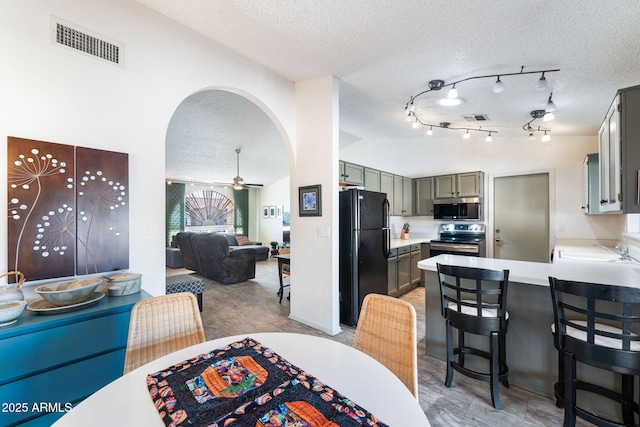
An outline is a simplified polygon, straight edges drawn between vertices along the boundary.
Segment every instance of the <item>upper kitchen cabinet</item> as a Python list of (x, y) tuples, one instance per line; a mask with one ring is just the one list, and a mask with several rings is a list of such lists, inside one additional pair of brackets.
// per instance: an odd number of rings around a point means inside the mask
[(392, 215), (397, 216), (409, 216), (413, 215), (413, 194), (412, 181), (410, 178), (394, 175), (393, 178), (393, 191), (394, 195), (393, 202), (389, 199), (392, 207)]
[(364, 185), (364, 167), (362, 166), (340, 161), (339, 164), (339, 182), (344, 184), (359, 185)]
[(365, 190), (379, 192), (381, 191), (380, 178), (381, 171), (364, 167), (364, 184)]
[(482, 197), (483, 189), (484, 174), (481, 172), (470, 172), (468, 173), (464, 173), (452, 175), (435, 176), (434, 188), (435, 198), (477, 197)]
[(391, 209), (390, 215), (394, 215), (393, 211), (394, 203), (394, 175), (390, 173), (384, 172), (380, 172), (380, 192), (387, 194), (387, 198), (389, 202)]
[(618, 91), (606, 115), (598, 134), (599, 140), (599, 162), (600, 180), (599, 191), (600, 212), (615, 213), (640, 213), (640, 121), (636, 120), (640, 112), (640, 86), (635, 86)]
[(415, 196), (414, 201), (415, 215), (433, 215), (434, 184), (434, 177), (424, 177), (415, 179)]
[(585, 214), (593, 215), (594, 214), (601, 214), (600, 210), (599, 195), (600, 188), (599, 184), (600, 180), (599, 175), (599, 157), (598, 153), (587, 154), (583, 163), (583, 201), (582, 208)]

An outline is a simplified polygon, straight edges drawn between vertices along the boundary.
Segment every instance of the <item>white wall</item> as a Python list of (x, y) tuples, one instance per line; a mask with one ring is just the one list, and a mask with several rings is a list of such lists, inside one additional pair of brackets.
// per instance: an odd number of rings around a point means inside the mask
[[(292, 144), (291, 135), (295, 135), (294, 84), (202, 38), (131, 0), (25, 0), (5, 2), (0, 7), (0, 92), (2, 96), (0, 109), (0, 176), (7, 177), (6, 136), (13, 136), (129, 153), (130, 223), (130, 270), (143, 274), (143, 288), (153, 294), (164, 294), (165, 273), (164, 236), (165, 193), (164, 188), (165, 135), (170, 118), (182, 100), (198, 90), (211, 87), (229, 88), (251, 98), (273, 119), (288, 145)], [(51, 15), (125, 44), (123, 69), (50, 44), (50, 19)], [(7, 222), (0, 220), (0, 271), (7, 271)], [(4, 185), (0, 191), (0, 202), (6, 206), (7, 194)]]
[[(624, 221), (624, 215), (590, 216), (582, 214), (582, 163), (586, 154), (598, 151), (597, 136), (577, 137), (562, 137), (554, 136), (551, 141), (544, 143), (538, 140), (531, 141), (527, 137), (517, 138), (494, 137), (492, 143), (479, 139), (464, 140), (460, 137), (450, 138), (380, 139), (360, 140), (340, 150), (340, 159), (410, 177), (418, 177), (479, 170), (486, 172), (491, 183), (491, 177), (497, 175), (516, 174), (553, 169), (555, 180), (555, 221), (553, 225), (557, 238), (604, 239), (617, 239), (622, 230), (621, 225)], [(404, 219), (412, 224), (412, 231), (419, 233), (429, 233), (434, 228), (428, 217), (413, 217)]]
[(290, 211), (290, 178), (286, 177), (270, 185), (264, 187), (258, 190), (258, 200), (255, 205), (258, 216), (258, 240), (268, 247), (271, 241), (283, 242), (283, 232), (282, 217), (266, 218), (262, 217), (262, 208), (266, 206), (284, 206), (284, 211)]

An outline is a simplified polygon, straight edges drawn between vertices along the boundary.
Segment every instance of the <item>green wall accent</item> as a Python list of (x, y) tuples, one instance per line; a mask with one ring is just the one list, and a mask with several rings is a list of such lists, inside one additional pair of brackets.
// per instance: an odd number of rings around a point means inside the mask
[(234, 230), (236, 233), (240, 233), (247, 236), (249, 235), (249, 192), (246, 188), (242, 190), (234, 190), (233, 195), (234, 193)]
[(185, 215), (184, 201), (185, 197), (185, 184), (176, 183), (168, 184), (165, 185), (166, 191), (166, 246), (169, 247), (171, 242), (171, 236), (181, 231), (184, 231)]

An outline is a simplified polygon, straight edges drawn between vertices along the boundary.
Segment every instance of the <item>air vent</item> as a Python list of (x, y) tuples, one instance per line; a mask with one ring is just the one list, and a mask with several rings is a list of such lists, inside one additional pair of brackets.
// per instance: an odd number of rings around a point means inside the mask
[(464, 118), (467, 122), (471, 122), (488, 121), (488, 119), (487, 115), (483, 114), (472, 114), (474, 115), (469, 115), (463, 116)]
[(52, 17), (51, 25), (52, 35), (52, 41), (59, 45), (69, 48), (122, 67), (122, 59), (123, 47), (121, 43), (109, 41), (102, 37), (85, 30), (75, 25), (67, 23), (58, 18)]

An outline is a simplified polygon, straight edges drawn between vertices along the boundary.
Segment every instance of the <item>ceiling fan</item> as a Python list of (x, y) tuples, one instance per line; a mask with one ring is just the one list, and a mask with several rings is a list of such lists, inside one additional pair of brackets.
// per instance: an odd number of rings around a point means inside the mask
[(237, 175), (233, 179), (233, 186), (234, 190), (239, 190), (251, 188), (260, 188), (264, 186), (261, 184), (251, 184), (245, 183), (243, 178), (239, 175), (239, 156), (241, 151), (240, 147), (234, 150), (237, 154)]

